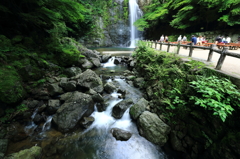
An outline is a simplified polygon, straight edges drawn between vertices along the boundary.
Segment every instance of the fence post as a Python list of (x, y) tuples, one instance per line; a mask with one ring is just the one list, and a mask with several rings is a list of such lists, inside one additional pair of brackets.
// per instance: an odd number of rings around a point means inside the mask
[(213, 52), (213, 48), (217, 45), (213, 44), (210, 46), (210, 49), (207, 61), (210, 62), (212, 60)]
[(162, 50), (162, 46), (163, 42), (160, 42), (160, 50)]
[(218, 61), (217, 65), (215, 69), (220, 70), (225, 59), (226, 55), (225, 53), (228, 51), (228, 48), (224, 47), (221, 53), (221, 55)]
[(168, 42), (167, 52), (169, 52), (170, 48), (170, 42)]
[(180, 42), (179, 40), (177, 47), (177, 54), (179, 54), (180, 48)]
[(193, 43), (190, 44), (189, 57), (192, 57), (193, 47)]

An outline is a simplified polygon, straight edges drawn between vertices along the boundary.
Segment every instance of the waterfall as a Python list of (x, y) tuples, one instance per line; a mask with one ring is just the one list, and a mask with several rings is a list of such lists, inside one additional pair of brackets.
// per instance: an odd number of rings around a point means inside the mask
[(34, 132), (34, 131), (37, 127), (37, 126), (34, 122), (33, 120), (35, 117), (38, 111), (38, 107), (37, 109), (35, 109), (31, 117), (31, 121), (30, 122), (24, 129), (24, 130), (26, 133), (27, 134), (31, 136)]
[(42, 129), (43, 132), (50, 129), (51, 127), (51, 122), (53, 117), (52, 116), (48, 116), (46, 121), (43, 126)]
[(129, 47), (131, 48), (135, 48), (136, 40), (140, 39), (141, 37), (141, 32), (137, 30), (137, 28), (132, 24), (143, 15), (143, 13), (139, 7), (137, 3), (137, 0), (129, 0), (129, 4), (130, 22), (131, 31), (130, 42), (131, 43)]

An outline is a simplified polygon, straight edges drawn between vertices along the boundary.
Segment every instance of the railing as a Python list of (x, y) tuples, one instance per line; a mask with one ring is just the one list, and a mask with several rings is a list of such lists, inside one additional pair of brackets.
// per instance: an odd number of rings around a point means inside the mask
[(155, 44), (155, 49), (157, 49), (157, 44), (161, 45), (160, 46), (160, 50), (162, 50), (162, 45), (167, 45), (167, 52), (169, 52), (170, 48), (170, 46), (177, 46), (177, 49), (176, 53), (179, 54), (180, 49), (181, 45), (183, 47), (189, 47), (189, 57), (192, 57), (193, 53), (193, 49), (196, 48), (205, 50), (209, 50), (209, 52), (207, 60), (209, 63), (212, 60), (213, 52), (220, 54), (220, 56), (219, 58), (215, 69), (220, 70), (223, 64), (226, 57), (227, 56), (235, 57), (236, 58), (240, 59), (240, 54), (235, 53), (233, 52), (229, 52), (227, 47), (223, 47), (223, 49), (221, 50), (218, 49), (215, 44), (213, 44), (209, 47), (203, 46), (192, 45), (194, 44), (192, 43), (189, 45), (185, 44), (181, 44), (180, 42), (176, 44), (169, 42), (168, 43), (162, 42), (146, 41), (149, 42), (151, 48), (152, 47), (153, 49), (153, 44)]

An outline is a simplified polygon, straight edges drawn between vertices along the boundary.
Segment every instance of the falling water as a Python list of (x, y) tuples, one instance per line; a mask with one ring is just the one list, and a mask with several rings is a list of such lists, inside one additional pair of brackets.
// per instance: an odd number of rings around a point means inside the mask
[(52, 116), (48, 116), (46, 121), (43, 126), (42, 129), (43, 132), (50, 129), (51, 127)]
[(27, 134), (31, 136), (36, 128), (37, 128), (37, 126), (34, 122), (33, 120), (35, 117), (38, 111), (38, 107), (37, 110), (36, 108), (31, 117), (31, 121), (30, 122), (24, 129), (26, 133)]
[(129, 47), (131, 48), (135, 48), (136, 40), (140, 39), (141, 38), (140, 31), (138, 31), (136, 27), (133, 24), (136, 20), (140, 18), (143, 14), (137, 3), (137, 0), (129, 0), (129, 4), (130, 20), (131, 34), (130, 41), (131, 43)]

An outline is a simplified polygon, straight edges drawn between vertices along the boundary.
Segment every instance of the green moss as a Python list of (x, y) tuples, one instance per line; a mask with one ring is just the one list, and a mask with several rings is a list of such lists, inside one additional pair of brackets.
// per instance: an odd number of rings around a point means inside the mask
[(21, 79), (14, 67), (8, 65), (6, 66), (0, 67), (0, 100), (5, 103), (15, 103), (19, 101), (25, 97), (25, 91), (21, 83)]

